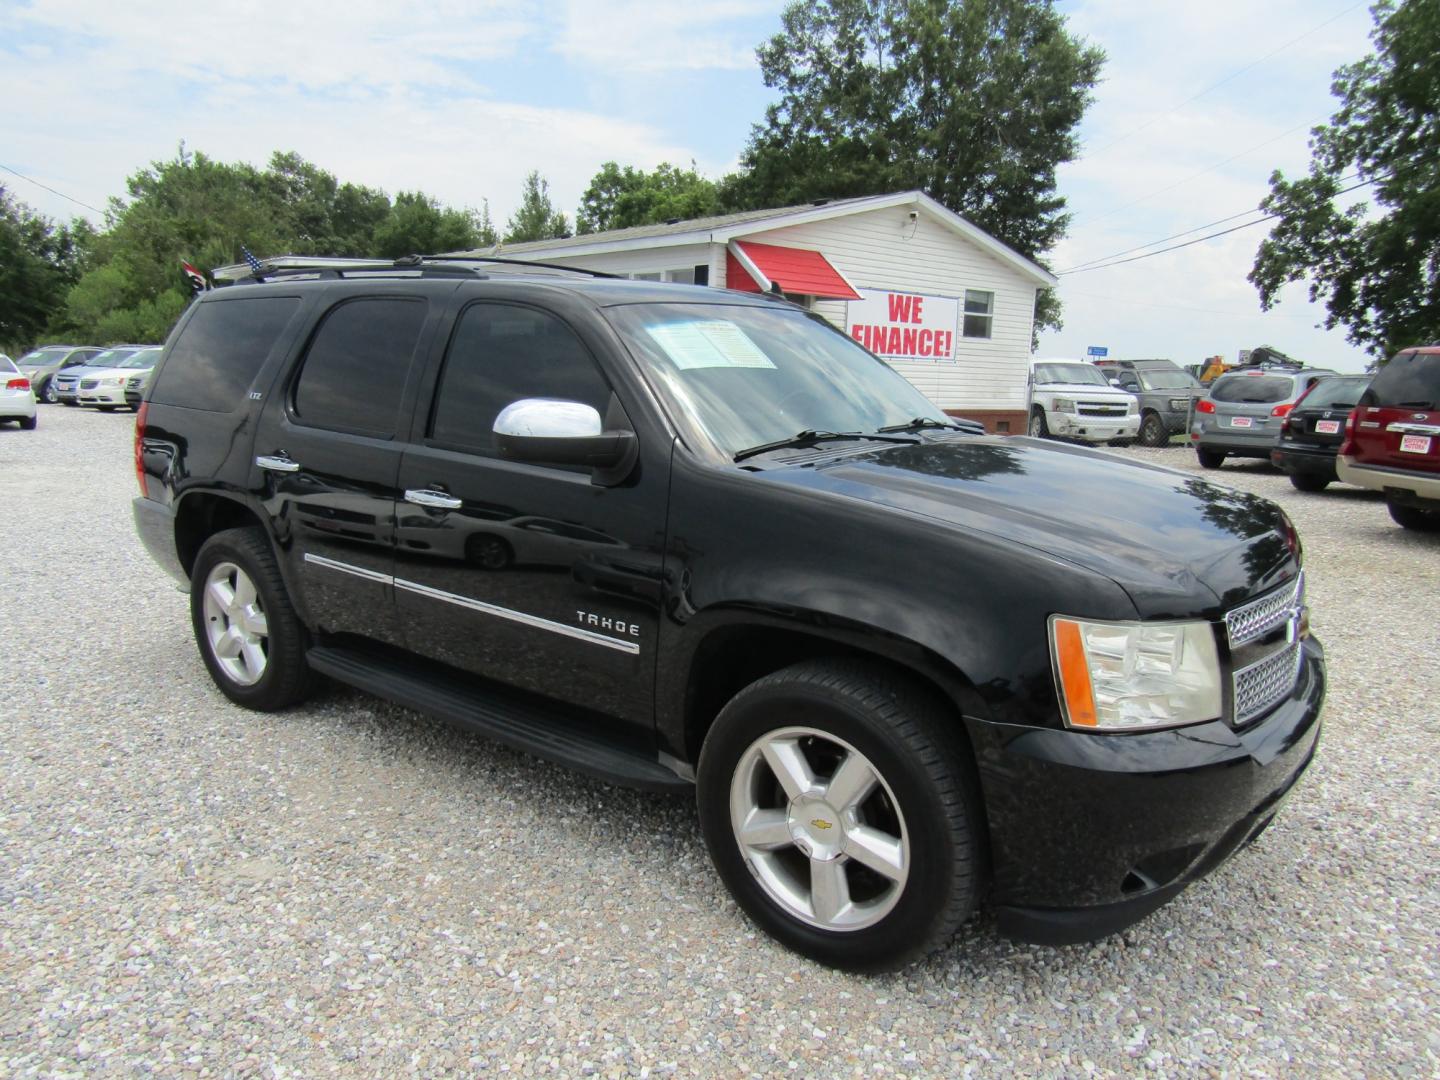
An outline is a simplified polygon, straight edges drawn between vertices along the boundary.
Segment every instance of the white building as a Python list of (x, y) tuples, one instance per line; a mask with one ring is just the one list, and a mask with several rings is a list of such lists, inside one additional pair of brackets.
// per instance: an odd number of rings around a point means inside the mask
[[(989, 430), (1022, 432), (1026, 426), (1026, 393), (1036, 292), (1057, 285), (1055, 276), (917, 190), (735, 214), (453, 253), (457, 255), (496, 256), (579, 266), (642, 279), (678, 281), (751, 291), (778, 291), (816, 311), (877, 353), (943, 409), (984, 422)], [(239, 277), (249, 272), (242, 266), (217, 269), (215, 277)], [(292, 261), (281, 257), (270, 264), (281, 267)], [(296, 258), (295, 263), (327, 262)]]

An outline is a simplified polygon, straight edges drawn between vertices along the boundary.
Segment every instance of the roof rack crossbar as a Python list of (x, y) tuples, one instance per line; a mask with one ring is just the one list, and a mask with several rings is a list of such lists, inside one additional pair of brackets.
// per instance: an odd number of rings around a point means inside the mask
[(303, 276), (338, 279), (354, 276), (368, 276), (403, 273), (423, 277), (456, 277), (485, 279), (489, 276), (474, 268), (407, 264), (398, 262), (392, 266), (361, 264), (339, 266), (298, 266), (265, 268), (239, 281), (261, 282)]
[(492, 256), (475, 256), (442, 255), (419, 257), (423, 263), (442, 262), (479, 262), (543, 268), (579, 273), (598, 278), (618, 278), (616, 274), (576, 266)]

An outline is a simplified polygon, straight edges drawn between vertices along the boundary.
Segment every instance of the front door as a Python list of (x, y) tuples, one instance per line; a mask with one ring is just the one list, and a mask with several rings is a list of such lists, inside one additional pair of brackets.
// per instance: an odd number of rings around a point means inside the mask
[(411, 388), (413, 360), (420, 352), (430, 304), (421, 296), (358, 298), (342, 302), (325, 315), (287, 385), (274, 394), (258, 425), (252, 474), (275, 526), (289, 577), (310, 622), (325, 634), (354, 633), (399, 645), (392, 585), (395, 500), (402, 450), (400, 423), (409, 413), (401, 404)]
[(499, 458), (491, 429), (501, 408), (523, 398), (551, 398), (592, 404), (609, 426), (626, 423), (623, 408), (594, 357), (568, 325), (552, 313), (519, 304), (477, 301), (461, 310), (435, 384), (434, 396), (400, 465), (394, 581), (401, 624), (409, 649), (456, 667), (622, 718), (649, 732), (651, 724), (668, 454), (663, 446), (641, 446), (638, 482), (612, 487), (596, 485), (587, 469), (527, 464)]

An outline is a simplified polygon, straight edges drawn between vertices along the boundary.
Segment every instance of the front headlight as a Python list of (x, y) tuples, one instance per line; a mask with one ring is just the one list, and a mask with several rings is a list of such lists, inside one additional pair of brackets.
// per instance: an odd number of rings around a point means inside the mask
[(1131, 398), (1127, 404), (1127, 415), (1135, 415), (1138, 410), (1138, 404), (1135, 398)]
[(1053, 666), (1065, 724), (1074, 729), (1107, 732), (1147, 730), (1206, 722), (1220, 717), (1222, 710), (1220, 667), (1214, 632), (1209, 622), (1164, 623), (1100, 622), (1052, 616), (1049, 623)]
[(101, 380), (101, 385), (110, 386), (123, 386), (128, 379), (128, 375), (115, 375), (106, 377)]
[(1074, 400), (1066, 398), (1056, 397), (1053, 402), (1053, 410), (1058, 412), (1067, 413), (1075, 413), (1076, 409)]

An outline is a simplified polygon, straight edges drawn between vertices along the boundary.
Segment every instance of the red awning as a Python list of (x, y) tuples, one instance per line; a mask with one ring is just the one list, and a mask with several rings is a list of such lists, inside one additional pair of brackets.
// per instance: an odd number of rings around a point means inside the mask
[(734, 251), (727, 252), (727, 286), (732, 289), (757, 292), (768, 291), (773, 282), (785, 293), (795, 295), (810, 295), (818, 298), (852, 300), (861, 298), (820, 252), (813, 250), (783, 247), (747, 241), (733, 241), (733, 247), (739, 251), (741, 258), (737, 258)]

